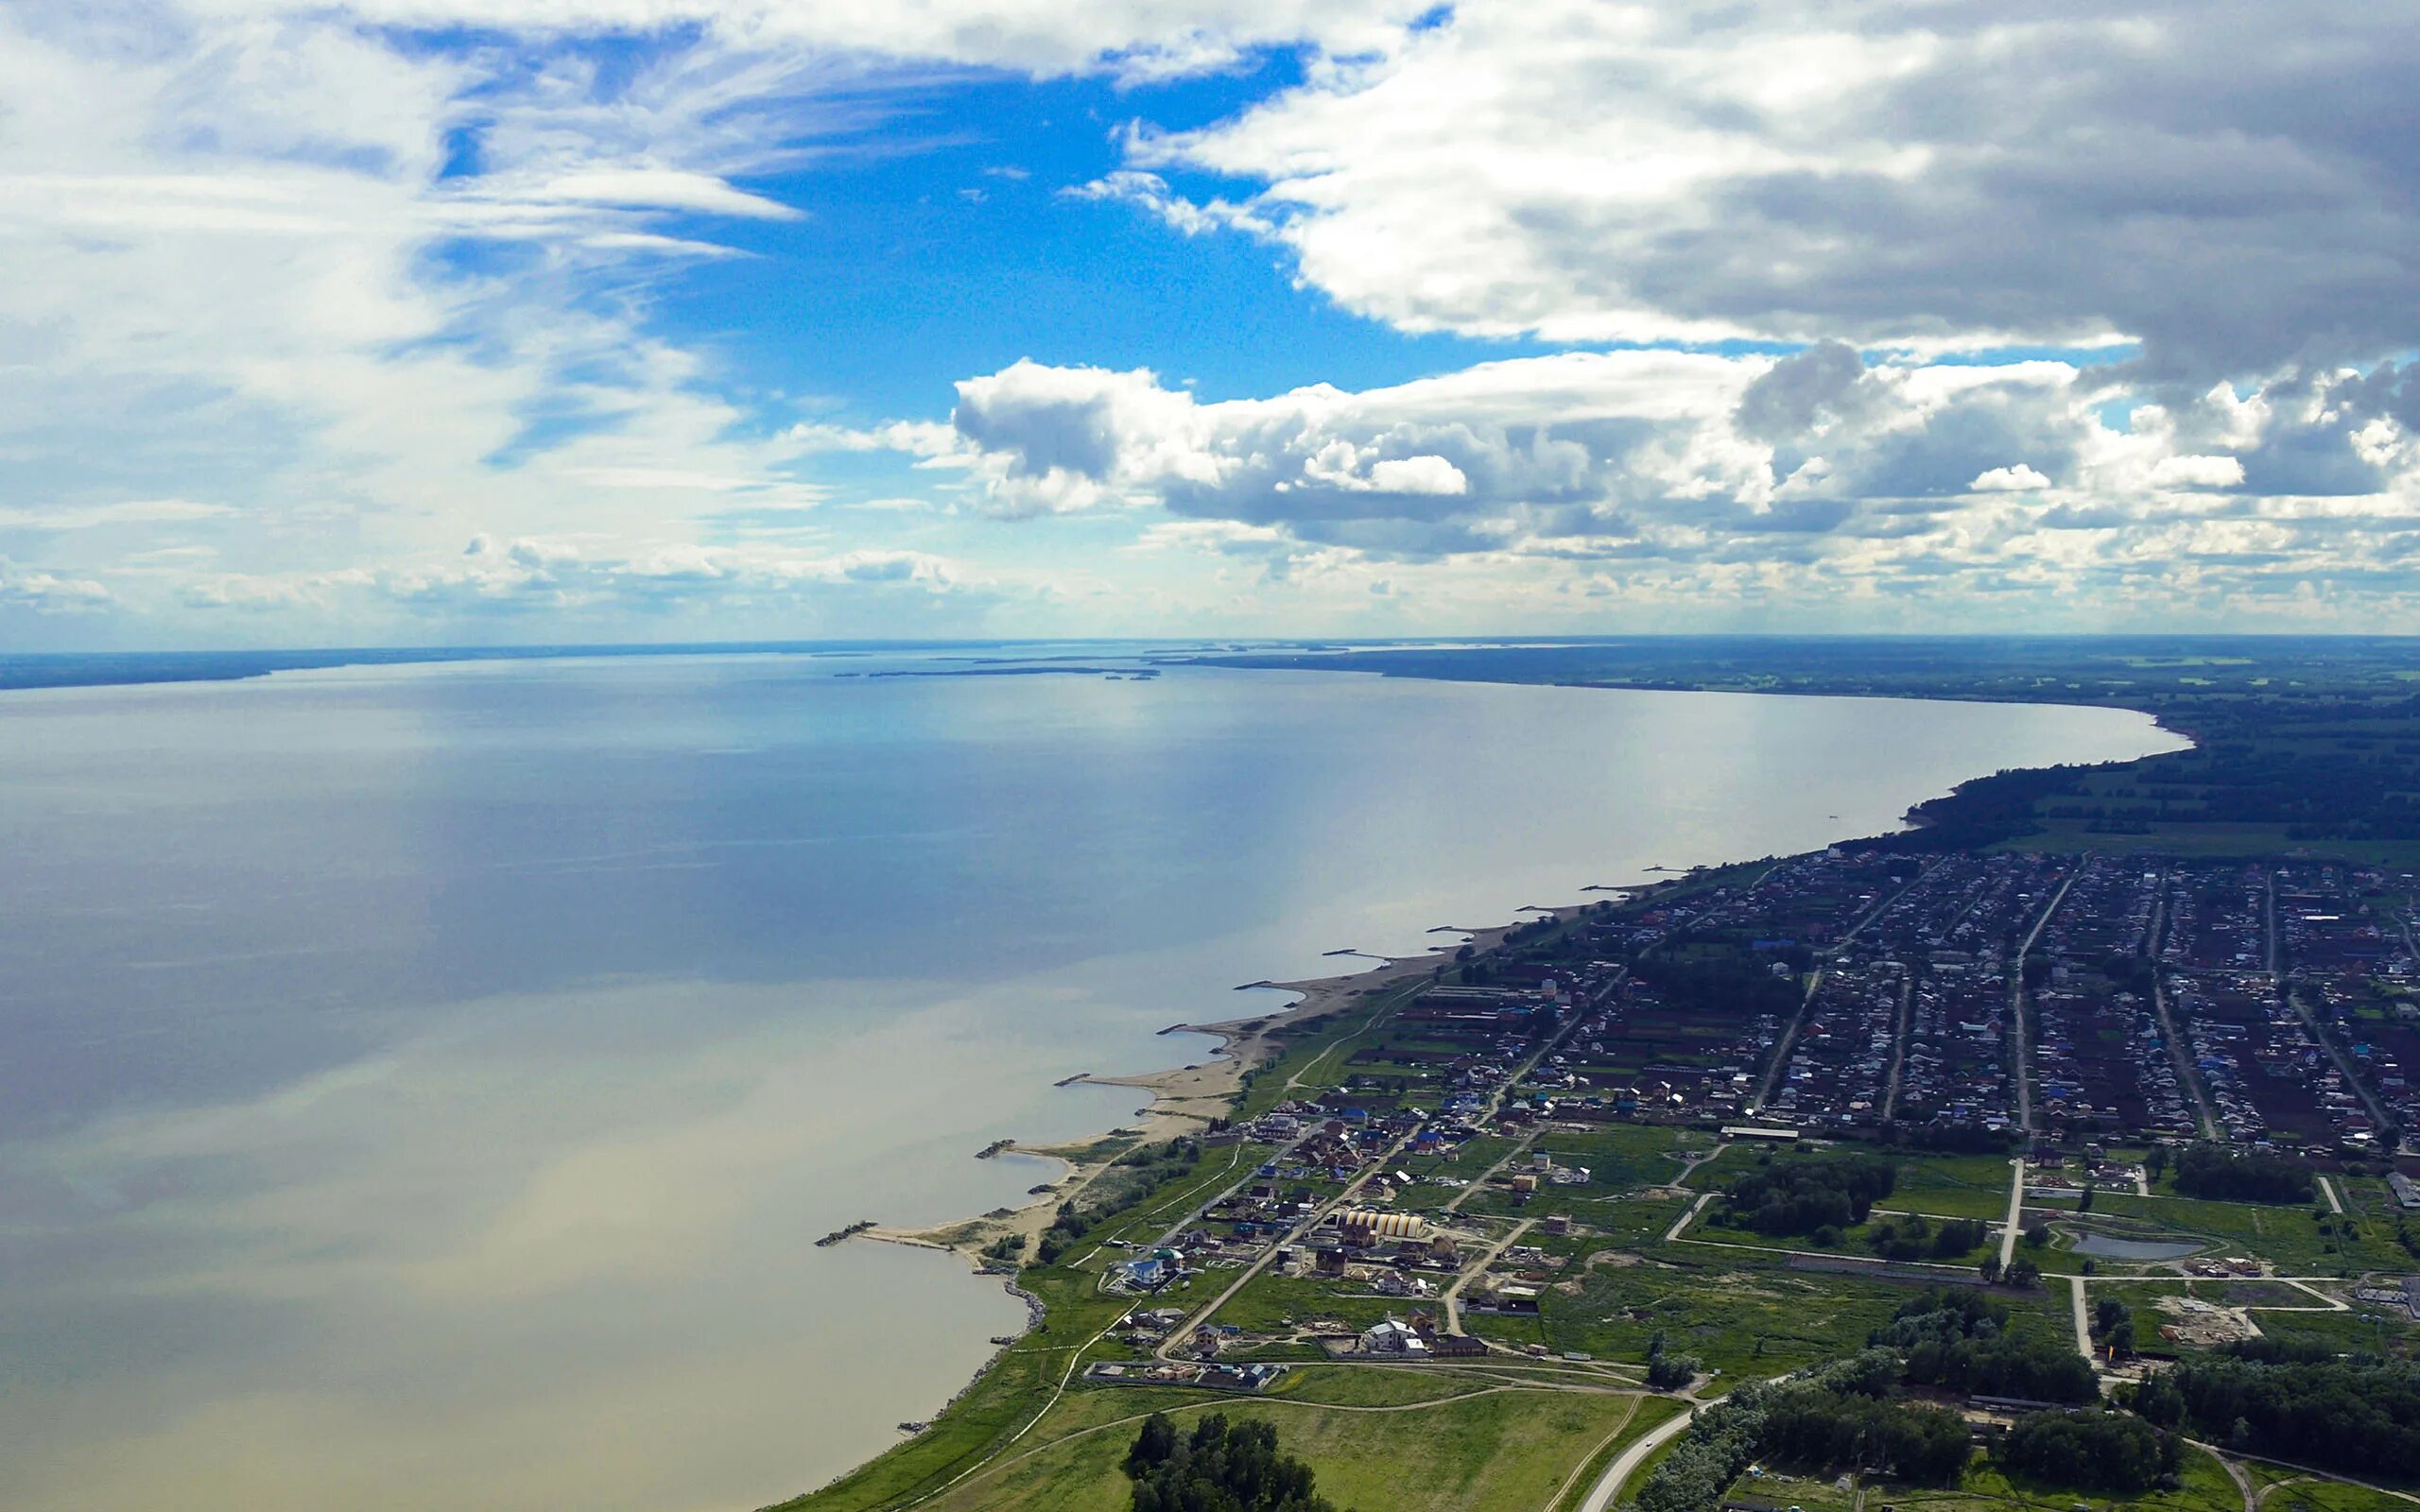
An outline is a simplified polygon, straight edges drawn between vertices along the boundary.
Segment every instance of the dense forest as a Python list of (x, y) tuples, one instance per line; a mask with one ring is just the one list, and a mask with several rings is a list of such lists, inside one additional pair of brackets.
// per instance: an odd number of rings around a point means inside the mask
[(2121, 1495), (2135, 1495), (2173, 1482), (2181, 1464), (2181, 1447), (2176, 1437), (2135, 1417), (2109, 1409), (2031, 1413), (2019, 1418), (1995, 1452), (2007, 1469), (2048, 1482)]
[(1822, 1228), (1842, 1228), (1865, 1221), (1875, 1202), (1892, 1193), (1896, 1183), (1896, 1168), (1889, 1160), (1863, 1155), (1789, 1156), (1742, 1174), (1727, 1190), (1730, 1221), (1766, 1234), (1804, 1233)]
[(2256, 1340), (2214, 1352), (2187, 1356), (2137, 1390), (2134, 1406), (2147, 1419), (2227, 1447), (2348, 1473), (2407, 1479), (2420, 1471), (2420, 1381), (2411, 1366), (2368, 1359), (2340, 1360), (2321, 1350)]
[(2008, 1309), (1973, 1288), (1940, 1288), (1903, 1303), (1891, 1326), (1876, 1332), (1871, 1342), (1901, 1352), (1907, 1382), (1963, 1392), (2037, 1401), (2086, 1402), (2098, 1400), (2098, 1385), (2091, 1366), (2066, 1342), (2048, 1336), (2010, 1331)]

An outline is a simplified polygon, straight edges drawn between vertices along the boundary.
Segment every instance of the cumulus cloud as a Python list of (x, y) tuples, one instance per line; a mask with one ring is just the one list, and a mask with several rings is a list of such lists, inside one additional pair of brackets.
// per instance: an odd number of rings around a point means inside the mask
[[(2352, 590), (2403, 583), (2420, 500), (2420, 462), (2392, 412), (2403, 390), (2360, 372), (2290, 373), (2242, 398), (2135, 407), (2121, 429), (2108, 418), (2116, 389), (2104, 370), (2043, 361), (1991, 366), (1868, 363), (1847, 349), (1819, 348), (1781, 359), (1639, 350), (1517, 359), (1358, 394), (1321, 385), (1267, 399), (1204, 404), (1143, 371), (1050, 368), (1028, 361), (959, 385), (959, 448), (927, 463), (966, 470), (999, 514), (1025, 515), (1083, 504), (1159, 507), (1174, 518), (1146, 530), (1143, 546), (1255, 563), (1270, 579), (1357, 573), (1374, 582), (1383, 562), (1514, 576), (1535, 563), (1560, 564), (1565, 588), (1600, 563), (1622, 579), (1767, 593), (1776, 573), (1802, 593), (1827, 583), (1876, 597), (1991, 588), (2072, 605), (2121, 590), (2130, 596), (2234, 592), (2282, 563)], [(2245, 480), (2283, 467), (2323, 471), (2331, 455), (2379, 479), (2361, 498), (2245, 496)]]
[(0, 608), (29, 610), (42, 613), (62, 613), (103, 609), (111, 604), (113, 597), (101, 583), (88, 578), (62, 576), (49, 572), (21, 568), (5, 558), (0, 558)]
[(1136, 206), (1188, 237), (1225, 228), (1274, 235), (1275, 228), (1263, 218), (1223, 198), (1214, 198), (1199, 204), (1173, 192), (1160, 175), (1132, 169), (1124, 169), (1060, 191), (1064, 198), (1082, 200), (1121, 202)]
[(1990, 469), (1977, 476), (1969, 486), (1976, 492), (2018, 492), (2038, 490), (2049, 488), (2052, 480), (2025, 463)]
[(2225, 455), (2175, 455), (2161, 458), (2152, 468), (2150, 481), (2154, 488), (2177, 490), (2221, 490), (2239, 486), (2245, 479), (2244, 465), (2238, 457)]
[(1587, 0), (1476, 0), (1368, 55), (1320, 57), (1299, 88), (1197, 130), (1135, 133), (1132, 167), (1161, 175), (1194, 169), (1262, 185), (1238, 211), (1268, 224), (1307, 281), (1353, 309), (1410, 330), (1541, 334), (1556, 340), (1849, 340), (1928, 347), (2140, 340), (2152, 369), (2182, 378), (2273, 369), (2289, 361), (2377, 359), (2420, 341), (2420, 166), (2399, 130), (2420, 46), (2410, 14), (2394, 7), (2283, 8), (2255, 0), (2133, 0), (2096, 6), (1765, 0), (1714, 10)]
[[(2420, 377), (2380, 357), (2420, 346), (2412, 162), (2399, 132), (2420, 36), (2398, 10), (2135, 0), (2100, 6), (1769, 0), (1712, 10), (1618, 3), (1232, 0), (809, 6), (731, 0), (137, 0), (126, 7), (0, 9), (0, 545), (35, 564), (0, 570), (0, 606), (61, 610), (154, 593), (201, 617), (417, 607), (438, 614), (804, 600), (848, 593), (973, 602), (972, 518), (1133, 513), (1061, 526), (1158, 568), (1182, 560), (1375, 600), (1510, 605), (1668, 590), (1753, 600), (1824, 583), (1869, 594), (2229, 593), (2273, 576), (2399, 592), (2420, 536)], [(1150, 80), (1244, 66), (1278, 43), (1301, 65), (1256, 103), (1190, 130), (1123, 127), (1120, 165), (1060, 192), (1070, 201), (1125, 204), (1191, 240), (1239, 233), (1270, 243), (1307, 291), (1403, 330), (1690, 347), (1502, 361), (1360, 392), (1321, 385), (1213, 404), (1146, 369), (1025, 362), (959, 383), (948, 420), (793, 424), (651, 318), (651, 286), (803, 219), (770, 185), (881, 110), (884, 90), (970, 70)], [(838, 530), (817, 472), (893, 467), (910, 457), (929, 494)], [(2133, 342), (2144, 354), (2127, 367), (1935, 361), (1951, 348)], [(1065, 592), (1107, 604), (1132, 590), (1074, 564)]]

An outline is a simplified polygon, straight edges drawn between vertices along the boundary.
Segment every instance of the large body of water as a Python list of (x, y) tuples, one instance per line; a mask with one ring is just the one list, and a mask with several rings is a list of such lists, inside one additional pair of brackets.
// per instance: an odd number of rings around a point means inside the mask
[(0, 696), (0, 1505), (19, 1511), (746, 1508), (812, 1486), (880, 1449), (959, 1386), (1022, 1309), (941, 1256), (810, 1241), (851, 1219), (933, 1222), (1019, 1197), (1036, 1168), (969, 1158), (994, 1137), (1070, 1138), (1128, 1117), (1134, 1092), (1051, 1086), (1075, 1071), (1147, 1071), (1199, 1049), (1153, 1031), (1262, 1007), (1235, 983), (1321, 973), (1328, 950), (1411, 953), (1433, 926), (1483, 924), (1649, 868), (1785, 852), (1890, 827), (1911, 802), (1998, 766), (2128, 758), (2175, 744), (2142, 718), (2115, 711), (1573, 690), (1183, 668), (1151, 681), (1074, 677), (866, 678), (862, 657), (688, 657), (322, 671), (242, 682)]

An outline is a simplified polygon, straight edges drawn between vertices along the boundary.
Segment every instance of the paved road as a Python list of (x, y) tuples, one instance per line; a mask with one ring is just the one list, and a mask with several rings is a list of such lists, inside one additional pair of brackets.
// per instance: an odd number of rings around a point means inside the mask
[(2072, 1316), (2076, 1346), (2079, 1353), (2089, 1362), (2097, 1362), (2090, 1335), (2090, 1328), (2085, 1302), (2085, 1289), (2081, 1277), (2070, 1277)]
[(1461, 1272), (1443, 1295), (1446, 1330), (1449, 1334), (1459, 1335), (1464, 1333), (1460, 1315), (1460, 1295), (1471, 1280), (1485, 1273), (1487, 1268), (1534, 1225), (1535, 1219), (1523, 1219), (1473, 1263)]
[(1880, 1118), (1887, 1124), (1893, 1119), (1902, 1085), (1906, 1053), (1912, 1027), (1912, 1000), (1914, 979), (1912, 971), (1903, 967), (1899, 1000), (1893, 1024), (1893, 1046)]
[(1579, 1512), (1606, 1512), (1631, 1475), (1660, 1447), (1687, 1429), (1695, 1418), (1694, 1408), (1651, 1430), (1627, 1447), (1607, 1469), (1582, 1503)]
[(2027, 1023), (2026, 1007), (2029, 996), (2025, 984), (2024, 964), (2050, 919), (2054, 917), (2083, 868), (2079, 866), (2071, 869), (2033, 924), (2016, 953), (2012, 971), (2011, 1028), (2017, 1097), (2017, 1113), (2021, 1131), (2030, 1137), (2033, 1131), (2033, 1119), (2030, 1036)]
[(2013, 1261), (2022, 1221), (2022, 1208), (2027, 1169), (2026, 1161), (2021, 1157), (2013, 1161), (2014, 1173), (2010, 1200), (2001, 1244), (2000, 1262), (2004, 1272)]
[(1709, 1192), (1700, 1195), (1674, 1222), (1664, 1236), (1664, 1243), (1677, 1242), (1685, 1227), (1704, 1210), (1720, 1194)]
[(2191, 1098), (2203, 1138), (2215, 1141), (2221, 1137), (2217, 1116), (2191, 1053), (2178, 1031), (2165, 991), (2165, 975), (2159, 954), (2168, 901), (2168, 884), (2163, 879), (2150, 933), (2148, 953), (2152, 968), (2154, 1013), (2181, 1084)]

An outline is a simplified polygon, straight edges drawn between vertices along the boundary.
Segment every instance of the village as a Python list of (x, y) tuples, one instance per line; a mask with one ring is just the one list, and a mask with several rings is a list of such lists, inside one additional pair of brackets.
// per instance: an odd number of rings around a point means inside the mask
[[(1957, 854), (1919, 859), (1825, 851), (1563, 918), (1546, 946), (1465, 955), (1327, 1050), (1263, 1108), (1203, 1137), (1208, 1148), (1238, 1151), (1237, 1174), (1149, 1242), (1115, 1240), (1098, 1285), (1132, 1302), (1109, 1333), (1132, 1357), (1091, 1366), (1097, 1384), (1183, 1384), (1261, 1393), (1304, 1359), (1404, 1364), (1512, 1357), (1591, 1365), (1703, 1308), (1658, 1249), (1691, 1245), (1806, 1273), (1925, 1281), (1996, 1256), (2075, 1290), (2161, 1280), (2141, 1297), (2167, 1342), (2187, 1347), (2257, 1334), (2261, 1306), (2418, 1319), (2420, 1258), (2370, 1240), (2260, 1246), (2162, 1227), (2188, 1207), (2206, 1225), (2227, 1203), (2184, 1203), (2166, 1176), (2171, 1153), (2208, 1143), (2313, 1162), (2317, 1203), (2393, 1222), (2420, 1208), (2420, 1160), (2398, 1150), (2420, 1108), (2403, 1068), (2420, 1057), (2420, 970), (2392, 901), (2410, 897), (2411, 877), (2336, 865), (2207, 866), (2148, 858)], [(1886, 1149), (1899, 1164), (1901, 1194), (1875, 1214), (1884, 1230), (1775, 1242), (1746, 1231), (1720, 1195), (1746, 1164), (1791, 1148)], [(1584, 1319), (1575, 1313), (1643, 1289), (1659, 1294)], [(2311, 1290), (2312, 1281), (2350, 1277), (2365, 1290)]]
[[(1291, 1022), (1231, 1108), (1159, 1154), (1132, 1130), (1115, 1159), (1166, 1174), (1091, 1208), (1080, 1181), (1036, 1189), (1058, 1204), (1036, 1264), (987, 1248), (994, 1268), (1052, 1299), (1006, 1358), (1044, 1361), (1060, 1395), (1043, 1420), (1069, 1426), (1187, 1400), (1218, 1412), (1332, 1412), (1343, 1435), (1369, 1411), (1482, 1412), (1496, 1392), (1571, 1417), (1562, 1486), (1611, 1494), (1631, 1469), (1581, 1472), (1622, 1400), (1703, 1407), (1743, 1386), (1827, 1371), (1943, 1316), (1979, 1317), (2014, 1342), (1993, 1373), (1928, 1378), (1908, 1353), (1900, 1391), (1958, 1417), (1983, 1455), (2031, 1414), (2127, 1396), (2165, 1372), (2250, 1348), (2407, 1362), (2420, 1355), (2420, 1117), (2405, 1070), (2420, 1054), (2420, 955), (2404, 922), (2420, 885), (2406, 872), (2291, 859), (2248, 864), (2143, 854), (1901, 853), (1846, 848), (1692, 873), (1529, 920)], [(1739, 1512), (1852, 1512), (1832, 1487), (1750, 1467), (1723, 1491)], [(1664, 1416), (1645, 1447), (1684, 1429), (1688, 1418)]]

